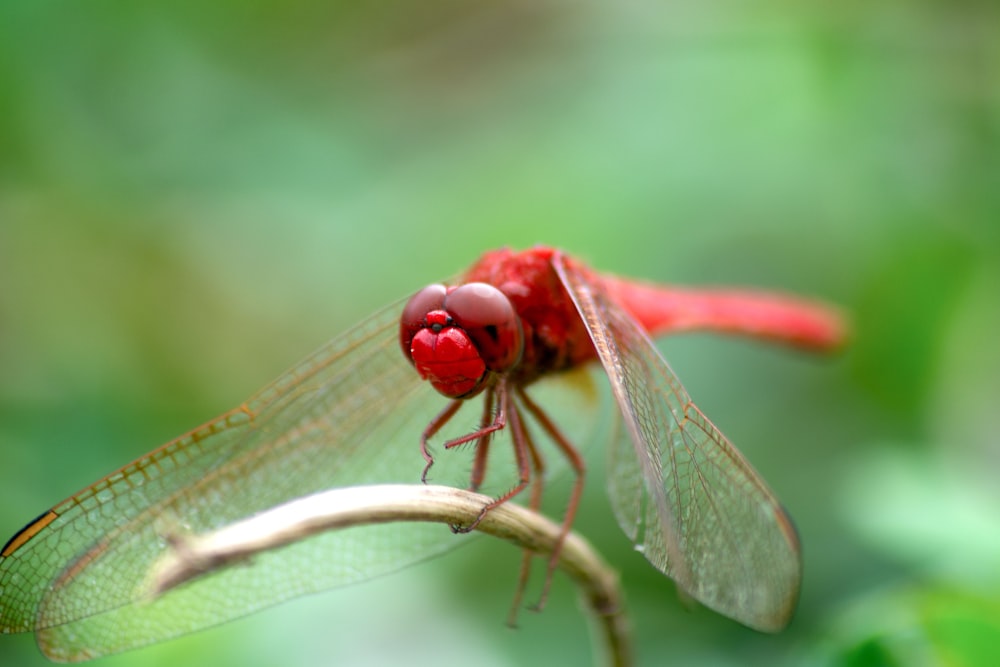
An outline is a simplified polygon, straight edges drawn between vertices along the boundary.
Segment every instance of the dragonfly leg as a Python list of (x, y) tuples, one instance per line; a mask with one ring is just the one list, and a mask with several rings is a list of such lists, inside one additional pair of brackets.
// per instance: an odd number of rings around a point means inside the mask
[(474, 492), (478, 491), (485, 477), (489, 448), (494, 431), (488, 430), (493, 418), (494, 406), (496, 402), (496, 393), (491, 387), (487, 392), (483, 402), (483, 411), (480, 423), (480, 430), (483, 434), (476, 444), (475, 456), (470, 477), (469, 490)]
[[(506, 382), (502, 382), (498, 387), (488, 387), (485, 399), (484, 423), (488, 422), (475, 431), (449, 441), (444, 444), (444, 449), (451, 449), (475, 440), (480, 440), (486, 436), (502, 429), (506, 426), (507, 413), (504, 396), (508, 393), (506, 387)], [(498, 408), (491, 422), (489, 418), (494, 403)]]
[(529, 461), (528, 446), (525, 440), (523, 426), (517, 409), (512, 407), (512, 396), (505, 381), (502, 381), (496, 390), (499, 409), (493, 423), (489, 427), (469, 436), (459, 439), (466, 441), (489, 434), (504, 427), (509, 416), (512, 428), (511, 435), (514, 445), (516, 462), (518, 467), (519, 481), (515, 486), (505, 493), (495, 498), (485, 505), (475, 519), (468, 526), (452, 526), (452, 530), (457, 533), (467, 533), (474, 529), (482, 520), (490, 510), (506, 502), (517, 495), (527, 486), (531, 479), (531, 465)]
[(427, 426), (422, 433), (420, 441), (420, 451), (426, 463), (425, 467), (421, 475), (421, 481), (426, 484), (429, 471), (434, 464), (434, 460), (428, 449), (428, 440), (440, 430), (444, 425), (448, 423), (457, 412), (462, 405), (462, 400), (452, 400), (446, 408), (439, 413)]
[[(531, 493), (528, 506), (533, 511), (538, 512), (541, 507), (541, 501), (543, 496), (545, 468), (544, 461), (535, 445), (530, 433), (524, 424), (524, 420), (516, 403), (512, 403), (513, 407), (517, 414), (517, 420), (520, 425), (520, 431), (531, 460), (533, 475), (531, 482)], [(507, 625), (511, 627), (516, 627), (516, 620), (527, 585), (532, 561), (535, 555), (533, 551), (526, 549), (522, 553), (522, 560), (520, 566), (516, 591), (508, 614)]]
[(538, 602), (532, 608), (539, 611), (544, 607), (564, 541), (572, 526), (581, 498), (585, 475), (585, 463), (579, 451), (561, 432), (548, 416), (527, 394), (521, 387), (517, 391), (519, 400), (538, 422), (564, 455), (572, 468), (576, 476), (566, 510), (558, 539), (549, 558), (544, 585)]

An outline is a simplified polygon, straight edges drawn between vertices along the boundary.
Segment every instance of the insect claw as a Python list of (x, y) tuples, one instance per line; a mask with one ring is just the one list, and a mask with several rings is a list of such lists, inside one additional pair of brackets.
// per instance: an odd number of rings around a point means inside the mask
[(421, 481), (424, 485), (428, 483), (428, 474), (430, 470), (434, 463), (433, 459), (429, 459), (425, 467), (422, 472), (421, 477)]
[(460, 534), (465, 534), (474, 530), (480, 523), (486, 515), (493, 505), (487, 505), (481, 510), (476, 518), (472, 522), (467, 525), (451, 524), (450, 527), (453, 533)]

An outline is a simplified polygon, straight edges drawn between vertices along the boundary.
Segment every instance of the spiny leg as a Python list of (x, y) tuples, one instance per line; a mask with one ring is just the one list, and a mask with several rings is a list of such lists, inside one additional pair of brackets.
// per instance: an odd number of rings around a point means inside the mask
[[(469, 490), (474, 492), (478, 491), (485, 477), (489, 448), (494, 430), (489, 430), (493, 417), (494, 409), (496, 405), (496, 393), (495, 388), (489, 387), (486, 393), (483, 404), (483, 411), (480, 422), (480, 428), (478, 432), (482, 434), (475, 446), (475, 454), (470, 479)], [(451, 442), (444, 446), (449, 447)]]
[(573, 469), (576, 476), (559, 535), (548, 562), (543, 589), (538, 602), (532, 608), (540, 611), (545, 604), (564, 541), (572, 526), (582, 494), (585, 472), (584, 460), (579, 452), (561, 432), (548, 416), (526, 393), (522, 388), (518, 387), (517, 392), (519, 399), (563, 453)]
[(421, 436), (420, 443), (420, 451), (426, 463), (425, 467), (421, 475), (421, 481), (426, 484), (429, 471), (434, 464), (434, 460), (428, 449), (428, 440), (432, 437), (445, 425), (453, 418), (462, 405), (462, 400), (454, 400), (449, 403), (447, 407), (434, 417), (424, 430)]
[[(507, 384), (506, 379), (502, 379), (496, 389), (499, 408), (497, 416), (489, 429), (484, 429), (476, 435), (484, 435), (483, 431), (493, 432), (505, 424), (508, 414), (511, 422), (511, 437), (514, 447), (516, 461), (519, 477), (518, 483), (507, 492), (493, 499), (482, 508), (479, 514), (469, 526), (464, 526), (459, 529), (453, 528), (456, 532), (468, 532), (474, 529), (482, 520), (490, 510), (506, 502), (520, 493), (527, 486), (531, 479), (531, 467), (527, 445), (525, 441), (523, 427), (516, 409), (511, 409), (513, 404), (513, 398)], [(501, 417), (505, 420), (500, 427), (494, 427)]]
[(487, 388), (485, 396), (486, 405), (484, 414), (486, 417), (485, 421), (489, 421), (488, 415), (492, 412), (492, 406), (495, 402), (498, 407), (496, 413), (489, 425), (484, 425), (475, 431), (444, 443), (444, 449), (450, 449), (475, 440), (479, 440), (485, 436), (505, 428), (507, 419), (506, 414), (506, 405), (507, 383), (503, 378), (496, 387), (492, 386)]
[[(543, 459), (537, 449), (516, 403), (512, 401), (512, 409), (516, 416), (527, 450), (530, 455), (534, 477), (531, 482), (532, 486), (529, 502), (529, 509), (536, 512), (540, 510), (543, 495), (545, 467)], [(515, 596), (512, 602), (507, 621), (508, 626), (515, 627), (517, 616), (529, 578), (531, 563), (534, 557), (534, 552), (525, 548), (522, 553), (522, 557)]]
[[(494, 388), (490, 386), (484, 397), (482, 415), (480, 421), (480, 429), (475, 433), (481, 433), (479, 439), (475, 444), (475, 453), (468, 490), (474, 492), (478, 491), (485, 477), (488, 454), (494, 431), (489, 428), (492, 424), (495, 406), (497, 402), (497, 395)], [(465, 529), (459, 524), (450, 524), (452, 531), (456, 533), (467, 532), (472, 529)], [(448, 447), (451, 443), (444, 445)]]

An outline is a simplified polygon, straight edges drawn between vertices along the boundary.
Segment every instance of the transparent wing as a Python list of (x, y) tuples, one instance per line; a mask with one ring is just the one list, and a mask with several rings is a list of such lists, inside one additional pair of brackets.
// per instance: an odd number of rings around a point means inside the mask
[(116, 652), (213, 625), (298, 595), (358, 581), (393, 570), (464, 542), (437, 525), (398, 524), (351, 529), (313, 538), (180, 588), (153, 602), (141, 601), (149, 566), (166, 550), (163, 534), (180, 529), (193, 532), (211, 530), (296, 497), (324, 489), (376, 482), (418, 482), (424, 463), (417, 450), (419, 433), (442, 406), (442, 398), (423, 384), (399, 351), (396, 330), (401, 305), (394, 304), (343, 336), (335, 339), (234, 410), (143, 457), (49, 510), (10, 541), (0, 554), (0, 632), (36, 631), (40, 648), (51, 658), (68, 662)]
[(680, 588), (707, 606), (754, 629), (774, 632), (786, 626), (797, 602), (801, 573), (798, 539), (790, 518), (750, 464), (696, 407), (644, 330), (626, 313), (605, 297), (592, 273), (556, 255), (554, 265), (585, 322), (607, 374), (625, 422), (626, 437), (618, 438), (609, 455), (609, 493), (620, 526), (653, 565), (676, 581)]

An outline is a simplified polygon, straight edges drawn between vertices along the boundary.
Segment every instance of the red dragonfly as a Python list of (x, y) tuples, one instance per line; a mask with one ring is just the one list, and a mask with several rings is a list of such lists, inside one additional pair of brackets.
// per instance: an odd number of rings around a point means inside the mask
[[(562, 528), (570, 530), (582, 489), (585, 464), (573, 444), (528, 392), (543, 388), (544, 380), (599, 359), (625, 424), (609, 449), (609, 494), (621, 528), (649, 561), (701, 603), (750, 627), (773, 632), (787, 625), (797, 601), (801, 575), (799, 544), (791, 519), (750, 464), (695, 406), (649, 337), (694, 329), (743, 334), (819, 351), (840, 346), (844, 330), (836, 313), (822, 305), (772, 294), (729, 290), (692, 290), (644, 284), (598, 273), (555, 249), (539, 247), (520, 253), (505, 249), (487, 253), (452, 287), (433, 285), (355, 325), (234, 409), (147, 454), (51, 508), (14, 535), (0, 551), (0, 633), (34, 631), (41, 650), (52, 659), (75, 661), (121, 651), (220, 623), (292, 597), (370, 578), (456, 546), (431, 524), (392, 524), (322, 534), (190, 583), (154, 601), (144, 601), (149, 566), (169, 548), (164, 535), (178, 527), (197, 533), (210, 531), (292, 499), (332, 487), (427, 479), (446, 456), (432, 454), (430, 442), (473, 397), (483, 397), (479, 427), (445, 440), (445, 450), (470, 442), (474, 449), (470, 488), (483, 484), (492, 438), (504, 432), (513, 444), (517, 475), (512, 487), (483, 507), (480, 517), (534, 483), (528, 504), (539, 507), (544, 463), (529, 429), (531, 422), (551, 439), (576, 474)], [(399, 449), (404, 442), (419, 443), (420, 456)], [(441, 396), (428, 390), (421, 377), (450, 400), (441, 411)]]

